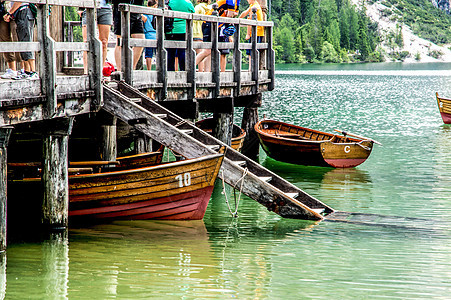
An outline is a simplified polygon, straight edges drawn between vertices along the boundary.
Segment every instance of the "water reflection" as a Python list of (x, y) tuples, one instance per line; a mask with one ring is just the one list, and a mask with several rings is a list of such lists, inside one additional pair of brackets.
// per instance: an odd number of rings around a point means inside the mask
[(0, 255), (0, 299), (5, 299), (6, 293), (6, 288), (7, 282), (6, 271), (7, 259), (6, 252), (1, 252)]

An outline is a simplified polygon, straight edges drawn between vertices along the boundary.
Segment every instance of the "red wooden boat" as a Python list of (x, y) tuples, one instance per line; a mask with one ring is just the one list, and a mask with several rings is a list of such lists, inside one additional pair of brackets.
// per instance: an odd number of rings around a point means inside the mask
[(214, 154), (203, 157), (174, 162), (148, 167), (101, 173), (69, 176), (69, 217), (75, 221), (82, 219), (159, 219), (182, 220), (195, 220), (202, 219), (206, 210), (223, 158), (223, 154)]
[[(271, 157), (277, 160), (295, 164), (321, 166), (329, 166), (339, 168), (345, 168), (358, 166), (366, 160), (372, 151), (373, 143), (379, 143), (373, 140), (348, 133), (340, 131), (343, 136), (323, 132), (281, 122), (272, 120), (261, 120), (254, 126), (263, 149)], [(359, 138), (349, 138), (350, 134), (351, 135)]]
[(438, 93), (436, 93), (436, 97), (440, 113), (444, 123), (447, 124), (451, 124), (451, 99), (449, 99), (443, 98), (438, 96)]
[[(246, 134), (245, 130), (241, 128), (237, 125), (233, 123), (232, 134), (231, 146), (234, 150), (239, 151), (241, 151)], [(211, 134), (213, 132), (214, 120), (213, 118), (206, 118), (195, 123), (195, 125), (206, 132)]]
[[(70, 221), (76, 223), (99, 220), (140, 219), (199, 220), (203, 218), (213, 190), (214, 184), (221, 166), (224, 154), (213, 154), (197, 158), (138, 168), (121, 169), (114, 166), (107, 168), (102, 167), (99, 173), (80, 174), (80, 170), (84, 172), (91, 168), (73, 168), (69, 176), (69, 213)], [(34, 178), (22, 178), (18, 180), (11, 180), (12, 187), (24, 195), (24, 191), (28, 191), (34, 196), (40, 193), (35, 191), (40, 188), (40, 181), (38, 167), (28, 163), (26, 168), (35, 167)], [(10, 164), (15, 167), (23, 167), (22, 164)], [(84, 162), (79, 162), (76, 166), (81, 166)], [(134, 161), (130, 158), (131, 167)], [(137, 156), (142, 158), (142, 154)]]

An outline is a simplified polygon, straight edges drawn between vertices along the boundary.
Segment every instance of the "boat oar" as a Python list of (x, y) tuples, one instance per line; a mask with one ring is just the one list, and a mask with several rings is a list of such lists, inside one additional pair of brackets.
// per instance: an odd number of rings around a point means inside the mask
[(369, 138), (362, 136), (358, 135), (348, 132), (337, 129), (335, 129), (335, 131), (340, 133), (344, 135), (345, 136), (347, 135), (355, 137), (363, 140), (367, 140), (372, 141), (372, 142), (382, 146), (383, 145), (379, 142), (370, 138)]

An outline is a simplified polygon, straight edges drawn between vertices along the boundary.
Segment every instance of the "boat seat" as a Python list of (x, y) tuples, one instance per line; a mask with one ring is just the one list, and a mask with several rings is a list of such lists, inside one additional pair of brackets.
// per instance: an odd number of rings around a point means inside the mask
[(167, 118), (167, 114), (152, 114), (155, 116), (159, 118), (163, 119)]
[(245, 166), (246, 165), (246, 161), (233, 161), (234, 163), (240, 166)]
[(294, 197), (298, 196), (298, 193), (296, 192), (285, 192), (284, 194), (289, 197), (292, 198), (296, 198)]
[(266, 182), (268, 182), (272, 180), (272, 176), (266, 176), (268, 177), (264, 176), (259, 176), (258, 178), (263, 181)]

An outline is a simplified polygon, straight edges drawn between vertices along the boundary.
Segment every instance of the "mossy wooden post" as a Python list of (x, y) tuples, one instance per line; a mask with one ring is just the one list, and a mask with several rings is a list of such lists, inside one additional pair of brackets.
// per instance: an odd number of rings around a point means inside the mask
[(68, 180), (68, 144), (69, 136), (71, 132), (73, 123), (73, 117), (69, 118), (59, 118), (46, 121), (46, 131), (44, 132), (43, 143), (42, 181), (43, 187), (42, 208), (41, 221), (45, 228), (52, 230), (62, 230), (67, 228), (68, 224), (69, 193)]
[[(252, 24), (251, 33), (252, 31), (251, 41), (252, 45), (251, 56), (251, 68), (252, 80), (255, 84), (252, 88), (254, 94), (258, 93), (259, 79), (259, 52), (257, 49), (257, 26), (253, 25)], [(252, 11), (252, 19), (256, 21), (257, 19), (257, 8), (253, 6)]]
[(0, 129), (0, 252), (5, 251), (7, 243), (7, 229), (6, 231), (7, 223), (7, 146), (12, 129), (12, 127), (4, 127)]
[(246, 135), (241, 152), (245, 155), (253, 159), (257, 157), (259, 152), (259, 141), (254, 129), (255, 124), (258, 122), (258, 108), (261, 104), (261, 98), (262, 96), (261, 93), (251, 96), (256, 98), (250, 106), (244, 108), (242, 122), (241, 127), (246, 131)]
[(117, 157), (117, 126), (116, 128), (117, 121), (117, 117), (114, 116), (102, 110), (96, 115), (100, 124), (100, 131), (99, 138), (100, 136), (99, 147), (99, 159), (107, 161), (115, 161)]
[[(215, 84), (215, 88), (212, 92), (212, 97), (217, 98), (220, 93), (220, 52), (218, 48), (218, 37), (219, 31), (218, 22), (211, 22), (211, 39), (212, 43), (211, 56), (211, 65), (212, 79)], [(215, 2), (212, 6), (213, 10), (212, 15), (214, 16), (218, 16), (218, 6)]]
[(92, 102), (91, 109), (95, 111), (99, 110), (103, 102), (102, 82), (102, 74), (103, 68), (102, 64), (103, 58), (102, 42), (98, 38), (96, 32), (96, 9), (92, 8), (86, 8), (87, 26), (87, 39), (90, 49), (87, 53), (88, 63), (88, 72), (89, 78), (90, 88), (94, 90), (95, 96)]
[(49, 5), (38, 5), (37, 24), (38, 22), (37, 31), (37, 38), (41, 45), (40, 73), (41, 87), (42, 94), (46, 96), (46, 102), (44, 108), (44, 113), (47, 118), (49, 118), (55, 115), (57, 109), (56, 76), (57, 71), (56, 68), (56, 60), (55, 41), (50, 37), (49, 10)]
[(130, 45), (130, 5), (122, 4), (118, 6), (121, 13), (121, 25), (122, 23), (121, 34), (122, 45), (121, 49), (122, 53), (121, 54), (121, 70), (124, 75), (124, 81), (127, 83), (132, 85), (133, 79), (133, 51)]
[[(162, 85), (158, 95), (158, 100), (163, 100), (167, 99), (167, 90), (168, 86), (167, 81), (167, 52), (164, 46), (164, 38), (165, 40), (164, 31), (164, 16), (156, 16), (156, 25), (157, 23), (156, 34), (157, 46), (156, 50), (157, 54), (156, 63), (157, 77), (158, 83), (161, 83)], [(158, 8), (163, 9), (165, 8), (164, 0), (158, 0)]]
[(213, 130), (213, 135), (224, 143), (230, 146), (231, 144), (232, 135), (233, 123), (233, 113), (215, 113), (213, 114), (213, 118), (215, 121), (215, 126)]

